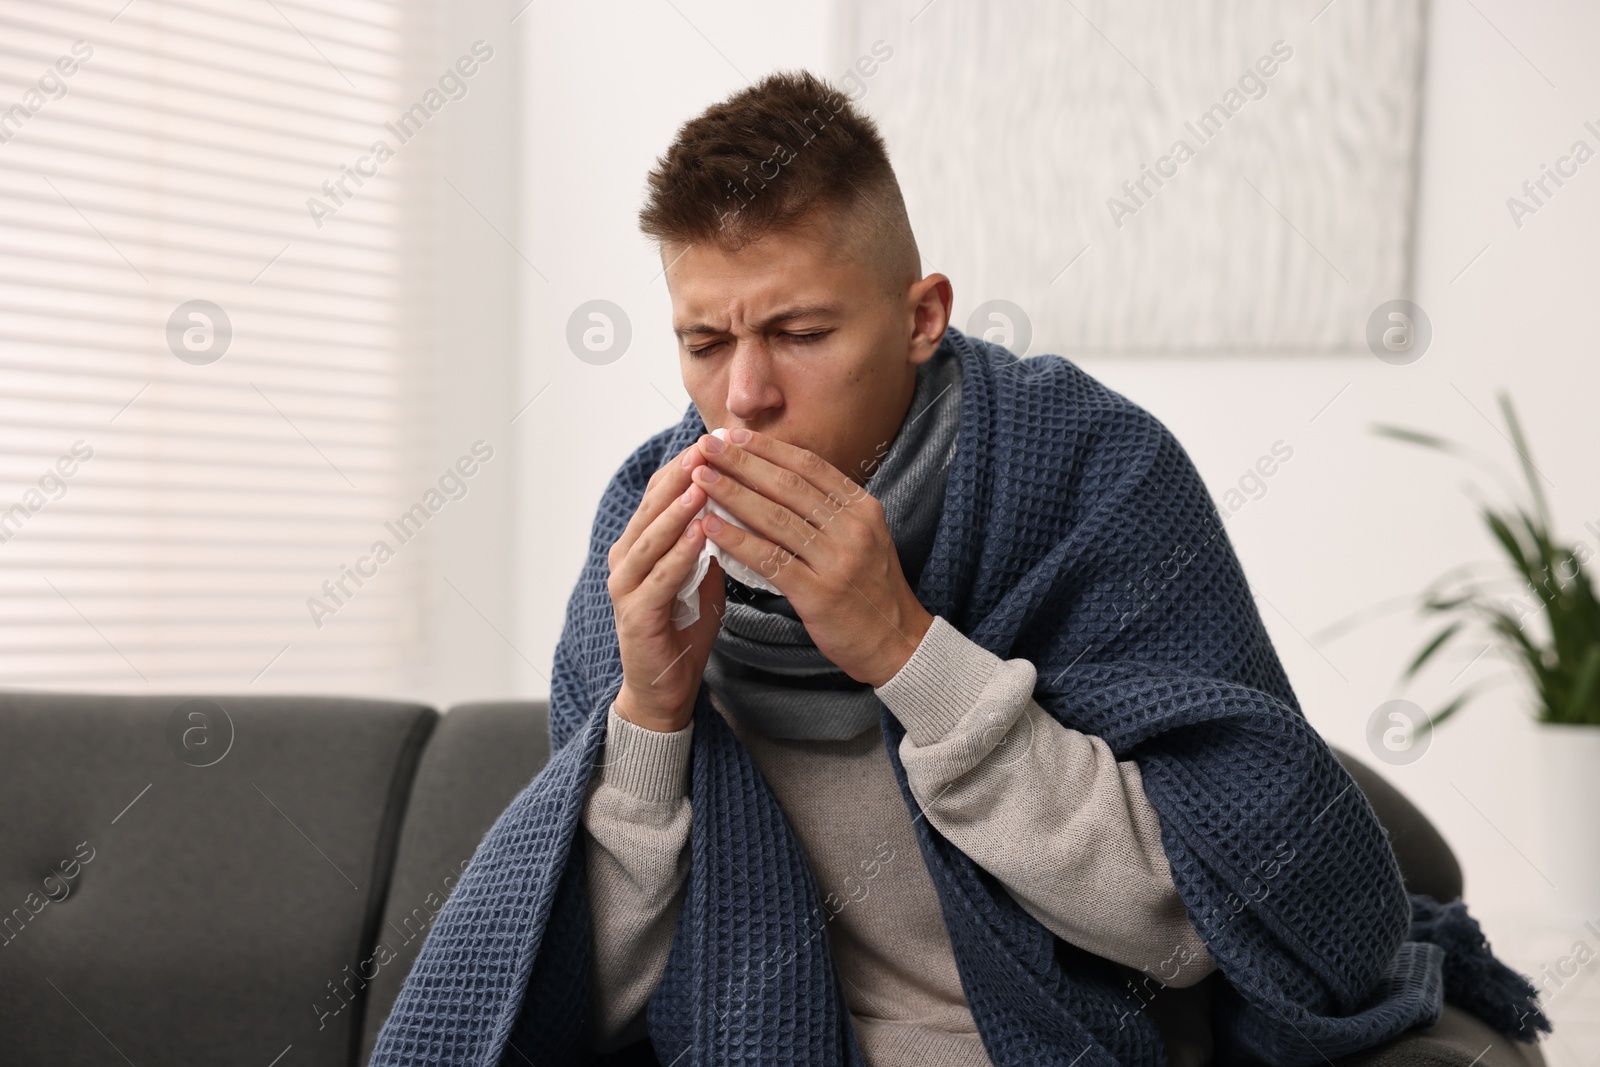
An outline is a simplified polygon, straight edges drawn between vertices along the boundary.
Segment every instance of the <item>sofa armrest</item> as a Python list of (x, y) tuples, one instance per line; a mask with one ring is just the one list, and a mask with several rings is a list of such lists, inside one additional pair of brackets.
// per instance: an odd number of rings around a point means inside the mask
[(1360, 788), (1385, 830), (1401, 870), (1407, 891), (1426, 894), (1441, 902), (1449, 902), (1462, 896), (1463, 884), (1461, 868), (1449, 845), (1419, 809), (1383, 777), (1349, 753), (1329, 746)]
[(549, 761), (548, 701), (473, 702), (454, 706), (442, 715), (417, 767), (400, 832), (393, 874), (378, 935), (391, 954), (370, 980), (357, 1064), (367, 1064), (378, 1035), (438, 913), (482, 839), (497, 818)]

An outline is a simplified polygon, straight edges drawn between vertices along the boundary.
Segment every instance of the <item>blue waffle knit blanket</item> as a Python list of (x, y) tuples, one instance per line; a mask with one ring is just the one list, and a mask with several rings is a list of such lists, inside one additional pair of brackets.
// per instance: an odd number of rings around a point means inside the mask
[[(1025, 358), (951, 328), (943, 339), (962, 359), (959, 435), (934, 546), (915, 588), (922, 605), (1001, 658), (1025, 657), (1037, 667), (1036, 701), (1066, 726), (1103, 737), (1119, 760), (1134, 759), (1159, 819), (1175, 885), (1222, 975), (1212, 1022), (1218, 1063), (1318, 1064), (1438, 1019), (1446, 998), (1524, 1041), (1549, 1028), (1528, 981), (1496, 960), (1464, 905), (1407, 893), (1387, 838), (1362, 792), (1303, 716), (1211, 498), (1185, 450), (1154, 416), (1057, 355)], [(434, 924), (380, 1034), (370, 1066), (586, 1063), (586, 996), (591, 950), (582, 846), (573, 848), (587, 785), (601, 756), (608, 709), (622, 682), (606, 558), (641, 499), (649, 476), (706, 430), (693, 404), (678, 424), (651, 437), (624, 462), (605, 489), (555, 654), (550, 703), (551, 760), (491, 826)], [(691, 871), (666, 971), (646, 1010), (650, 1037), (661, 1064), (842, 1065), (863, 1062), (829, 950), (818, 887), (778, 802), (702, 687), (693, 713)], [(1146, 1007), (1163, 989), (1058, 938), (1026, 913), (998, 882), (922, 820), (897, 752), (904, 730), (884, 707), (883, 739), (937, 891), (974, 1021), (996, 1066), (1165, 1064), (1159, 1033)]]

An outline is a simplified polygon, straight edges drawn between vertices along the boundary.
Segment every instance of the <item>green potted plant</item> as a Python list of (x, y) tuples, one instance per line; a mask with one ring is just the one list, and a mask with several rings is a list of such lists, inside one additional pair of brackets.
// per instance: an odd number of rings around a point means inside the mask
[[(1504, 555), (1495, 578), (1474, 574), (1472, 565), (1450, 569), (1421, 593), (1420, 610), (1445, 622), (1403, 669), (1401, 682), (1407, 681), (1451, 642), (1476, 636), (1472, 647), (1497, 647), (1530, 688), (1539, 736), (1539, 779), (1543, 804), (1540, 822), (1545, 840), (1543, 872), (1553, 885), (1556, 908), (1589, 917), (1600, 913), (1600, 837), (1589, 823), (1589, 815), (1600, 811), (1600, 605), (1585, 564), (1600, 552), (1581, 540), (1572, 545), (1555, 540), (1538, 472), (1508, 397), (1503, 391), (1497, 394), (1526, 483), (1529, 503), (1500, 508), (1480, 501), (1480, 515)], [(1499, 471), (1463, 446), (1436, 436), (1387, 424), (1373, 424), (1376, 433), (1473, 460), (1500, 479)], [(1503, 675), (1467, 687), (1430, 714), (1418, 732), (1441, 724)]]

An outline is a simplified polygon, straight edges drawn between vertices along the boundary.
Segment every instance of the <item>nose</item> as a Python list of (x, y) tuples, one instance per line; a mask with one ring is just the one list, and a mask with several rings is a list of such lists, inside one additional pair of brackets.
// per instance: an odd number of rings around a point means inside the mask
[(760, 422), (763, 415), (782, 406), (783, 394), (776, 379), (770, 351), (761, 340), (739, 342), (729, 362), (726, 407), (730, 415), (746, 423)]

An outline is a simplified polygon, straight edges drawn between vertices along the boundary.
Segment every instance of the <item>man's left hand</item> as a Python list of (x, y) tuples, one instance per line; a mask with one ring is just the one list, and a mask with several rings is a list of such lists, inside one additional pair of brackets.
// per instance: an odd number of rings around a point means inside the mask
[[(726, 442), (706, 433), (683, 460), (710, 498), (750, 528), (749, 533), (708, 514), (703, 526), (707, 535), (718, 547), (768, 580), (789, 600), (820, 652), (851, 677), (878, 687), (893, 677), (911, 656), (934, 621), (905, 580), (881, 504), (860, 485), (813, 452), (755, 431), (733, 430)], [(738, 444), (731, 437), (747, 433), (750, 439)]]

